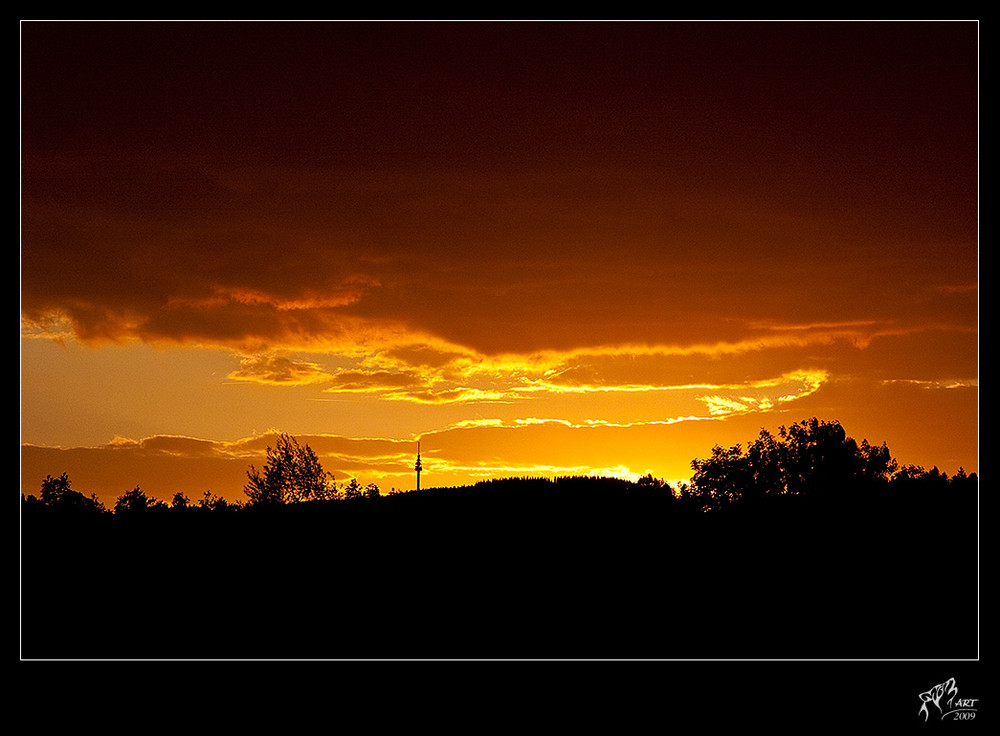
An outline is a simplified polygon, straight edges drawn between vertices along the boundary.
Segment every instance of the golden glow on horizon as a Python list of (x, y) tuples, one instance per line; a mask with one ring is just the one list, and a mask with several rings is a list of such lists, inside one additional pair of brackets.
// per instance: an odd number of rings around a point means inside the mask
[[(515, 434), (531, 427), (546, 429), (545, 439), (511, 445), (513, 456), (495, 461), (471, 460), (482, 447), (462, 443), (456, 457), (437, 457), (429, 444), (429, 482), (456, 485), (506, 473), (521, 475), (594, 474), (613, 471), (618, 477), (635, 477), (650, 472), (666, 478), (683, 479), (693, 458), (705, 455), (718, 438), (709, 431), (698, 432), (702, 445), (688, 443), (672, 454), (666, 442), (634, 465), (621, 462), (635, 446), (635, 432), (652, 433), (671, 427), (715, 426), (721, 419), (751, 418), (746, 434), (733, 442), (747, 442), (761, 425), (777, 426), (767, 416), (780, 411), (778, 423), (792, 423), (815, 411), (807, 405), (790, 416), (781, 407), (796, 406), (822, 392), (832, 377), (828, 369), (795, 370), (779, 375), (736, 381), (672, 383), (615, 383), (639, 375), (667, 377), (665, 370), (675, 361), (696, 358), (698, 367), (721, 366), (718, 355), (693, 350), (679, 356), (674, 349), (632, 346), (619, 352), (606, 348), (499, 357), (479, 356), (453, 346), (412, 350), (406, 344), (368, 355), (357, 349), (354, 357), (340, 355), (329, 368), (322, 354), (297, 359), (270, 353), (241, 359), (240, 368), (225, 375), (229, 380), (279, 393), (313, 387), (323, 395), (352, 397), (367, 415), (386, 417), (381, 426), (395, 425), (393, 407), (402, 403), (428, 407), (471, 407), (478, 417), (428, 419), (408, 437), (423, 436), (427, 442), (440, 432), (495, 430)], [(119, 461), (127, 450), (137, 457), (192, 461), (209, 459), (230, 467), (225, 495), (239, 500), (247, 459), (264, 451), (260, 436), (229, 445), (162, 435), (142, 442), (118, 438), (107, 446)], [(406, 436), (387, 441), (394, 451), (358, 452), (362, 439), (348, 451), (324, 450), (322, 435), (315, 435), (323, 460), (339, 477), (359, 475), (389, 487), (406, 488), (412, 462)], [(976, 384), (967, 380), (879, 380), (880, 385), (920, 386), (922, 390), (953, 391)], [(593, 450), (579, 445), (581, 431), (628, 432), (628, 437), (605, 436), (597, 461)], [(822, 340), (814, 344), (835, 348), (838, 356), (865, 350), (853, 343)], [(555, 462), (545, 455), (564, 455), (567, 449), (591, 460)], [(746, 366), (758, 366), (768, 350), (735, 352), (753, 359)], [(37, 485), (28, 474), (24, 481), (28, 493)], [(490, 405), (497, 412), (492, 416), (481, 414)], [(965, 470), (974, 472), (974, 462), (964, 461)], [(585, 373), (573, 372), (580, 364), (589, 367)], [(71, 447), (60, 456), (75, 457)], [(42, 448), (32, 448), (24, 456), (36, 454)], [(63, 352), (73, 344), (63, 342)]]

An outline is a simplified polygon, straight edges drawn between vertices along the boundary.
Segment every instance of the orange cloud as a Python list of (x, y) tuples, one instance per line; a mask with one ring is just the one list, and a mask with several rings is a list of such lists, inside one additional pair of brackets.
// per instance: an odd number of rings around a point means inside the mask
[(316, 362), (296, 361), (284, 356), (264, 355), (244, 358), (239, 369), (229, 374), (229, 379), (280, 385), (301, 385), (315, 383), (327, 383), (335, 378), (326, 372)]
[[(74, 164), (33, 156), (26, 159), (22, 233), (22, 313), (32, 323), (62, 317), (80, 339), (161, 341), (260, 349), (310, 349), (323, 344), (346, 351), (375, 338), (405, 350), (428, 339), (486, 355), (590, 348), (603, 345), (644, 344), (681, 347), (742, 341), (796, 331), (866, 335), (888, 319), (918, 325), (934, 319), (974, 325), (976, 296), (965, 287), (975, 282), (975, 224), (913, 257), (909, 239), (876, 229), (836, 236), (842, 222), (809, 223), (779, 205), (766, 215), (737, 194), (698, 196), (619, 168), (600, 171), (608, 186), (598, 185), (588, 173), (532, 172), (479, 181), (473, 195), (438, 171), (428, 173), (426, 192), (448, 216), (413, 205), (409, 179), (337, 181), (306, 172), (278, 171), (267, 193), (236, 187), (217, 174), (176, 178), (172, 183), (188, 207), (172, 219), (147, 206), (164, 174), (142, 159), (121, 157), (112, 172), (83, 158)], [(126, 182), (138, 187), (130, 199), (113, 196)], [(104, 197), (78, 198), (79, 191), (103, 192)]]

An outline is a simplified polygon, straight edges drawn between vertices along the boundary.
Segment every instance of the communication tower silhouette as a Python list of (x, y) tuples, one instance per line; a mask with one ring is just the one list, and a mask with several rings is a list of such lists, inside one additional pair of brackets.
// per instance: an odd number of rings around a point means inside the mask
[(420, 456), (420, 444), (418, 440), (418, 448), (415, 466), (416, 476), (416, 490), (419, 491), (420, 489), (420, 475), (422, 470), (422, 466)]

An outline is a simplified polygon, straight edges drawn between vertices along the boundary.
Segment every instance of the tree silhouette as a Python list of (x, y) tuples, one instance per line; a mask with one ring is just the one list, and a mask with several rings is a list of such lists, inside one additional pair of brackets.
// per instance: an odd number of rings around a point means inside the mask
[(693, 472), (692, 482), (697, 500), (708, 508), (717, 508), (740, 499), (747, 485), (749, 470), (741, 445), (736, 445), (727, 449), (717, 445), (713, 448), (711, 457), (704, 460), (694, 459), (691, 464)]
[(332, 497), (331, 477), (322, 467), (316, 454), (308, 445), (300, 446), (294, 438), (281, 433), (274, 448), (267, 446), (267, 462), (260, 472), (252, 464), (248, 472), (248, 481), (244, 488), (250, 504), (256, 506), (282, 504), (315, 499), (327, 499)]
[(887, 484), (897, 467), (886, 446), (872, 446), (865, 439), (860, 445), (846, 433), (838, 421), (826, 422), (814, 417), (780, 429), (777, 437), (763, 429), (744, 452), (741, 445), (725, 448), (714, 446), (711, 457), (692, 461), (692, 497), (708, 508), (721, 508), (735, 501), (754, 502), (769, 496), (784, 495), (822, 495), (863, 485), (867, 488)]
[(794, 493), (808, 492), (825, 492), (842, 487), (855, 476), (860, 468), (857, 445), (853, 439), (848, 438), (842, 426), (836, 422), (823, 422), (813, 418), (779, 430), (787, 452), (785, 459), (788, 490)]
[(136, 513), (151, 510), (157, 510), (166, 509), (167, 505), (162, 501), (148, 497), (141, 491), (138, 485), (134, 489), (126, 492), (117, 498), (114, 507), (114, 514)]
[(361, 486), (356, 478), (352, 478), (344, 487), (344, 498), (348, 500), (360, 498), (363, 495)]
[(46, 476), (41, 485), (41, 499), (44, 504), (51, 506), (55, 506), (62, 499), (64, 495), (70, 491), (71, 484), (67, 474), (64, 472), (60, 477), (54, 478), (50, 475)]
[(202, 510), (215, 511), (221, 511), (237, 509), (241, 506), (237, 503), (232, 503), (223, 498), (208, 491), (205, 491), (202, 498), (198, 502), (198, 508)]
[(79, 492), (72, 490), (68, 475), (64, 472), (57, 479), (48, 474), (41, 484), (41, 503), (46, 507), (63, 512), (72, 513), (104, 513), (106, 509), (93, 493), (89, 498)]

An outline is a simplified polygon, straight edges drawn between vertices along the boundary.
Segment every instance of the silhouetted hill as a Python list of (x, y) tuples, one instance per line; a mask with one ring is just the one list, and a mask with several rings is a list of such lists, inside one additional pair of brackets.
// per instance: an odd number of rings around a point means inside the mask
[(513, 479), (345, 501), (322, 501), (220, 512), (160, 510), (129, 514), (67, 514), (27, 502), (22, 509), (22, 655), (29, 658), (751, 658), (960, 658), (977, 656), (978, 480), (923, 477), (896, 484), (844, 486), (835, 493), (767, 496), (711, 510), (662, 486), (602, 478)]

